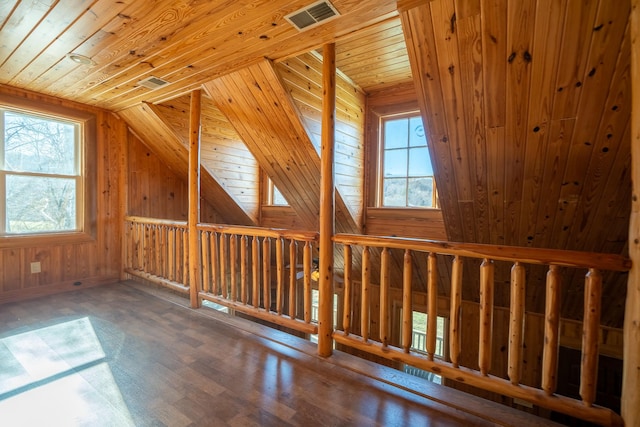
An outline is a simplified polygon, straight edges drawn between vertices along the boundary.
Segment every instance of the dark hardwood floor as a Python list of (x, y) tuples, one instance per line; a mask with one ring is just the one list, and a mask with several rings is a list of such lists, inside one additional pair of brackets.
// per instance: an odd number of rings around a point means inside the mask
[[(288, 426), (448, 426), (495, 425), (488, 421), (368, 376), (313, 355), (313, 344), (288, 335), (279, 343), (246, 331), (260, 327), (207, 309), (192, 310), (128, 284), (113, 284), (19, 302), (0, 305), (0, 426)], [(234, 322), (245, 322), (246, 330), (233, 326)]]

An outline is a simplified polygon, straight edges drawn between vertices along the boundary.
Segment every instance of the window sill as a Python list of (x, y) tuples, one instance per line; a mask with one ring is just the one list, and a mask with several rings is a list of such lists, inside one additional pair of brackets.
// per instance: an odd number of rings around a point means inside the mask
[(42, 234), (24, 235), (0, 236), (0, 249), (5, 248), (33, 247), (38, 246), (48, 246), (70, 244), (85, 243), (95, 241), (95, 239), (89, 234), (85, 232), (73, 232), (69, 233), (60, 233)]

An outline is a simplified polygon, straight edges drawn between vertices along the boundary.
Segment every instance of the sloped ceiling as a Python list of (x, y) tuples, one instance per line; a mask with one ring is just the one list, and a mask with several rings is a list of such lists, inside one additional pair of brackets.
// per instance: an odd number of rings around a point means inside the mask
[[(157, 106), (143, 104), (124, 110), (119, 113), (139, 138), (160, 157), (167, 166), (186, 181), (188, 166), (188, 149), (186, 143), (175, 131), (173, 127), (165, 122), (159, 113)], [(250, 216), (214, 177), (205, 166), (201, 166), (201, 193), (206, 199), (228, 223), (242, 225), (256, 225), (256, 219)]]
[[(294, 210), (311, 229), (318, 230), (320, 182), (320, 159), (293, 103), (270, 62), (266, 60), (241, 70), (221, 77), (205, 84), (205, 88), (219, 108), (231, 122), (260, 165), (270, 177)], [(345, 232), (359, 232), (359, 227), (337, 190), (336, 193), (336, 210), (342, 221), (336, 221), (336, 229)]]
[(630, 146), (629, 142), (630, 86), (629, 2), (595, 1), (469, 1), (437, 0), (429, 2), (408, 0), (398, 2), (417, 92), (428, 134), (445, 221), (450, 239), (459, 241), (623, 253), (625, 247), (630, 206)]

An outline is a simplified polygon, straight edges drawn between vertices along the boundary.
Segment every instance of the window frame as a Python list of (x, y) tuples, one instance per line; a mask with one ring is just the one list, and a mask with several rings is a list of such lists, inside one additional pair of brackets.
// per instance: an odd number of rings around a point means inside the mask
[[(417, 117), (422, 118), (419, 109), (411, 108), (405, 108), (394, 111), (388, 111), (376, 113), (377, 123), (377, 128), (375, 146), (375, 155), (376, 157), (374, 175), (373, 204), (371, 206), (375, 208), (386, 209), (440, 209), (439, 204), (435, 174), (431, 175), (433, 184), (432, 206), (408, 206), (408, 202), (403, 206), (387, 206), (383, 204), (384, 190), (384, 164), (385, 142), (384, 138), (385, 122), (390, 120)], [(427, 149), (429, 153), (432, 169), (435, 169), (432, 158), (427, 138)], [(407, 182), (410, 177), (408, 175), (404, 177)], [(411, 147), (407, 146), (407, 150)]]
[[(15, 234), (6, 234), (4, 221), (6, 217), (6, 193), (4, 188), (7, 174), (4, 168), (1, 172), (2, 200), (0, 218), (3, 222), (0, 228), (0, 248), (38, 244), (48, 241), (63, 244), (69, 242), (78, 242), (95, 240), (96, 228), (95, 220), (96, 216), (96, 204), (95, 189), (97, 178), (95, 149), (97, 137), (96, 132), (96, 116), (93, 112), (17, 96), (0, 94), (0, 109), (77, 124), (78, 128), (75, 144), (78, 158), (75, 159), (78, 175), (76, 189), (76, 230), (71, 230)], [(31, 176), (44, 176), (48, 174), (26, 173)], [(4, 147), (0, 155), (4, 157)]]
[[(271, 179), (265, 174), (265, 180), (266, 186), (265, 199), (264, 201), (266, 206), (277, 206), (275, 207), (284, 206), (290, 206), (286, 199), (275, 185)], [(274, 191), (277, 190), (285, 201), (285, 204), (274, 203)]]

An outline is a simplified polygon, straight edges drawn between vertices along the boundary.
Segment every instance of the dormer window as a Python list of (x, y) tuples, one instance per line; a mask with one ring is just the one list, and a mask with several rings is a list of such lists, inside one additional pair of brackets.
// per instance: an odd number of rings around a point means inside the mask
[(404, 207), (437, 208), (437, 196), (432, 165), (429, 153), (425, 131), (419, 112), (411, 112), (398, 115), (384, 116), (380, 117), (380, 148), (378, 182), (378, 207)]

